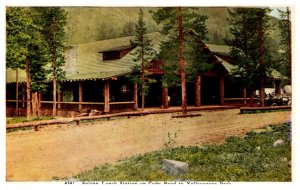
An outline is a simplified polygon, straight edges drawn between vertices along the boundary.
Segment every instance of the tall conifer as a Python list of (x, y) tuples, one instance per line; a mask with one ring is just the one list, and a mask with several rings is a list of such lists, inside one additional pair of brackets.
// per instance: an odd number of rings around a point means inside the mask
[(279, 29), (280, 27), (280, 61), (281, 65), (280, 70), (284, 72), (291, 80), (292, 77), (291, 75), (292, 73), (291, 69), (292, 65), (292, 61), (291, 56), (292, 58), (291, 47), (291, 22), (290, 17), (291, 13), (289, 8), (287, 7), (286, 11), (278, 10), (280, 14)]
[(53, 116), (57, 116), (57, 91), (58, 87), (57, 83), (64, 78), (65, 73), (62, 68), (65, 62), (64, 58), (65, 36), (65, 28), (67, 21), (67, 15), (63, 8), (56, 7), (49, 7), (45, 8), (37, 8), (40, 13), (41, 19), (43, 26), (43, 34), (49, 48), (49, 54), (51, 61), (52, 65), (52, 69), (53, 93)]
[(30, 120), (32, 112), (31, 111), (31, 91), (39, 90), (44, 87), (40, 82), (46, 80), (46, 69), (47, 59), (45, 55), (45, 51), (48, 50), (43, 37), (41, 34), (42, 27), (37, 23), (37, 18), (32, 8), (8, 7), (6, 15), (7, 47), (6, 66), (10, 68), (16, 68), (25, 69), (26, 75), (26, 83), (27, 105), (27, 119)]
[(141, 94), (142, 100), (141, 104), (142, 106), (142, 110), (144, 110), (145, 102), (145, 94), (147, 94), (148, 90), (148, 86), (149, 80), (147, 80), (146, 75), (147, 77), (146, 69), (147, 67), (154, 57), (154, 50), (152, 47), (151, 40), (147, 37), (146, 32), (147, 34), (145, 23), (143, 19), (143, 12), (141, 8), (140, 10), (138, 22), (135, 25), (135, 37), (131, 42), (133, 46), (136, 46), (135, 50), (133, 53), (134, 56), (133, 61), (137, 63), (135, 67), (133, 69), (135, 74), (137, 72), (141, 74), (135, 77), (135, 83), (139, 83), (141, 87)]
[[(185, 81), (185, 75), (195, 77), (199, 76), (204, 71), (208, 69), (207, 65), (202, 56), (200, 40), (206, 40), (207, 31), (206, 24), (207, 16), (198, 13), (196, 8), (179, 8), (165, 7), (151, 13), (157, 24), (162, 24), (161, 34), (167, 36), (167, 39), (161, 43), (161, 48), (160, 57), (164, 62), (164, 69), (165, 73), (163, 77), (163, 84), (170, 87), (180, 85), (182, 90), (182, 96), (181, 101), (183, 113), (186, 113), (187, 102), (186, 98)], [(189, 31), (193, 31), (198, 35), (191, 36)], [(179, 74), (182, 78), (177, 78)]]
[(270, 72), (271, 61), (271, 56), (265, 46), (267, 36), (270, 29), (269, 18), (268, 14), (271, 9), (265, 8), (236, 8), (232, 10), (228, 10), (230, 15), (229, 19), (230, 27), (230, 31), (233, 37), (232, 39), (226, 41), (227, 45), (231, 46), (230, 53), (233, 58), (233, 61), (236, 66), (234, 70), (233, 69), (233, 74), (240, 78), (246, 88), (247, 86), (250, 91), (250, 99), (251, 105), (253, 102), (253, 95), (254, 91), (258, 86), (260, 89), (260, 102), (261, 106), (264, 106), (264, 82), (267, 76), (267, 73)]

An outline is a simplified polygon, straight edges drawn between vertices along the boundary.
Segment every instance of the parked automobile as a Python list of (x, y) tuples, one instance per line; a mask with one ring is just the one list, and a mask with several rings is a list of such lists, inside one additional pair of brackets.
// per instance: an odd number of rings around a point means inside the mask
[(265, 100), (265, 105), (268, 106), (276, 106), (291, 105), (291, 96), (287, 94), (275, 95), (273, 93), (271, 94), (267, 94)]

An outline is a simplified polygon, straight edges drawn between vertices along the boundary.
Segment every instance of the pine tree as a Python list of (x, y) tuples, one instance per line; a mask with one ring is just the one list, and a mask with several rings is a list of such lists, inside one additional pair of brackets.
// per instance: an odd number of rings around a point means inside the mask
[(18, 47), (17, 42), (19, 40), (15, 39), (17, 38), (15, 28), (18, 26), (22, 26), (17, 22), (21, 21), (18, 19), (22, 16), (20, 11), (15, 9), (16, 8), (7, 8), (6, 18), (6, 22), (7, 44), (6, 42), (7, 48), (6, 63), (6, 67), (16, 70), (16, 114), (19, 115), (18, 108), (18, 94), (19, 96), (18, 89), (19, 87), (18, 74), (20, 67), (25, 66), (19, 63), (23, 61), (21, 60), (19, 56), (20, 52), (17, 51)]
[(6, 24), (7, 28), (7, 56), (6, 63), (7, 67), (25, 69), (26, 73), (26, 77), (27, 111), (27, 119), (30, 120), (31, 118), (31, 91), (37, 91), (42, 89), (46, 86), (40, 82), (45, 82), (47, 73), (46, 74), (46, 69), (47, 59), (45, 56), (45, 52), (47, 49), (44, 39), (41, 34), (41, 26), (37, 22), (37, 18), (32, 8), (7, 7), (7, 12)]
[(236, 8), (232, 10), (234, 11), (229, 10), (230, 18), (228, 19), (230, 24), (230, 31), (233, 37), (232, 39), (225, 41), (232, 48), (230, 53), (233, 58), (236, 69), (233, 70), (233, 74), (239, 77), (243, 84), (250, 89), (250, 101), (253, 105), (253, 95), (254, 89), (258, 86), (260, 86), (260, 98), (261, 106), (264, 106), (264, 82), (267, 76), (267, 73), (270, 72), (270, 67), (272, 62), (272, 58), (265, 46), (266, 39), (270, 28), (268, 12), (271, 10), (267, 8)]
[[(201, 45), (203, 45), (202, 41), (207, 39), (207, 34), (206, 21), (209, 17), (197, 13), (197, 9), (191, 8), (162, 8), (152, 13), (152, 15), (157, 24), (163, 24), (161, 34), (166, 36), (169, 38), (161, 43), (161, 48), (160, 57), (164, 62), (164, 68), (165, 74), (163, 77), (163, 82), (165, 86), (178, 86), (181, 80), (182, 96), (182, 105), (183, 113), (186, 113), (187, 102), (185, 88), (185, 74), (194, 78), (199, 77), (201, 73), (207, 69), (204, 56), (201, 52)], [(190, 35), (189, 31), (194, 31), (196, 35)], [(181, 75), (180, 81), (177, 75)]]
[(292, 63), (291, 56), (291, 26), (290, 15), (291, 13), (288, 7), (287, 7), (286, 11), (278, 10), (280, 14), (280, 16), (279, 27), (281, 31), (280, 36), (280, 66), (282, 67), (278, 68), (285, 73), (284, 74), (288, 76), (291, 80), (291, 61)]
[(148, 91), (149, 85), (149, 81), (146, 77), (147, 73), (146, 74), (146, 69), (149, 64), (152, 60), (154, 56), (155, 51), (152, 47), (151, 40), (147, 37), (146, 32), (147, 34), (145, 23), (143, 19), (143, 13), (141, 8), (140, 10), (138, 22), (135, 25), (135, 37), (131, 42), (133, 46), (136, 46), (135, 50), (132, 54), (134, 55), (133, 61), (137, 63), (133, 68), (132, 71), (133, 74), (138, 73), (140, 73), (140, 75), (131, 76), (134, 78), (134, 82), (140, 84), (141, 88), (142, 106), (142, 110), (144, 110), (145, 102), (145, 94), (146, 96)]
[(57, 7), (51, 7), (47, 8), (37, 8), (40, 13), (41, 20), (43, 25), (43, 34), (49, 48), (49, 53), (52, 64), (52, 68), (53, 94), (53, 116), (57, 116), (57, 103), (56, 105), (57, 97), (57, 91), (58, 87), (57, 83), (64, 78), (65, 73), (62, 68), (65, 62), (64, 57), (64, 51), (65, 29), (67, 16), (65, 11), (61, 8)]
[(183, 45), (183, 36), (182, 19), (182, 14), (181, 7), (178, 7), (177, 10), (178, 29), (178, 38), (179, 52), (179, 56), (180, 74), (181, 82), (182, 100), (182, 106), (183, 114), (186, 114), (187, 112), (187, 107), (186, 90), (186, 86), (185, 69), (185, 61), (183, 55), (184, 48)]

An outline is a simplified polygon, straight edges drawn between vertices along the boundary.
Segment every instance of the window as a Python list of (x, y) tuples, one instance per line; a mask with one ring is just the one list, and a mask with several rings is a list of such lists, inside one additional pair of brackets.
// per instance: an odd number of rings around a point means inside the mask
[(127, 85), (123, 85), (121, 88), (121, 94), (124, 95), (128, 93), (128, 89)]
[(115, 51), (111, 51), (113, 52), (104, 52), (103, 55), (103, 60), (111, 60), (120, 59), (120, 53)]

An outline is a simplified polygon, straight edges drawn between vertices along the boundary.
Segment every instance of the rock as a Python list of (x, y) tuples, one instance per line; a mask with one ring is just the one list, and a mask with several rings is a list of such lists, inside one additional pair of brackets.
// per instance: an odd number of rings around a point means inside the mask
[(272, 127), (268, 126), (266, 128), (267, 131), (272, 131), (273, 130)]
[(253, 132), (258, 133), (266, 132), (268, 130), (266, 129), (255, 129), (257, 130), (253, 130)]
[(280, 140), (276, 140), (273, 144), (273, 147), (275, 147), (279, 146), (284, 145), (284, 141), (282, 139), (278, 139)]
[(66, 181), (71, 182), (77, 182), (78, 180), (74, 178), (70, 178)]
[(91, 110), (91, 113), (90, 111), (89, 116), (101, 115), (103, 113), (101, 111), (95, 110)]
[(163, 158), (162, 170), (166, 172), (169, 175), (177, 175), (184, 174), (188, 172), (188, 163), (174, 160), (164, 159)]

